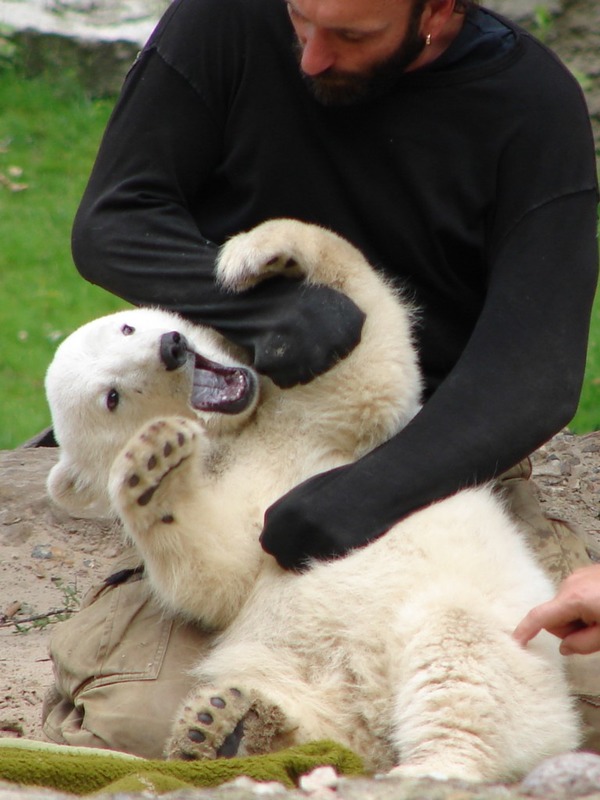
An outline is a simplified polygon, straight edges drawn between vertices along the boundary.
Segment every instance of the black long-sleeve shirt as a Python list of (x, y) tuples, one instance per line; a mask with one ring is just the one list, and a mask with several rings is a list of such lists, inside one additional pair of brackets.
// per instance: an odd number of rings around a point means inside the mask
[[(157, 304), (228, 332), (239, 324), (239, 310), (213, 286), (215, 244), (270, 217), (292, 217), (329, 227), (360, 248), (375, 267), (402, 283), (421, 309), (417, 335), (428, 400), (413, 422), (391, 441), (351, 467), (323, 507), (328, 515), (351, 498), (368, 525), (379, 533), (408, 512), (471, 483), (486, 480), (520, 460), (567, 423), (576, 409), (583, 375), (590, 311), (598, 269), (596, 168), (589, 119), (578, 85), (554, 56), (530, 36), (504, 20), (498, 23), (511, 32), (511, 46), (453, 60), (446, 55), (431, 67), (399, 75), (395, 87), (384, 96), (351, 107), (322, 107), (303, 83), (292, 47), (294, 35), (282, 0), (175, 0), (130, 72), (109, 125), (73, 229), (73, 254), (83, 276), (136, 304)], [(470, 13), (462, 33), (477, 41), (473, 26), (498, 18), (482, 9)]]

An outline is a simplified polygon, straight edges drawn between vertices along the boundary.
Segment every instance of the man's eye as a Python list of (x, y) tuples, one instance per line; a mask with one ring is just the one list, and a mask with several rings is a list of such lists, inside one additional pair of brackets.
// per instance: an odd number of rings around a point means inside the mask
[(338, 34), (339, 39), (345, 42), (352, 43), (359, 43), (367, 40), (371, 37), (369, 35), (362, 32), (350, 31), (339, 31)]
[(120, 399), (119, 392), (113, 388), (108, 393), (106, 397), (106, 405), (108, 410), (112, 412), (117, 408)]

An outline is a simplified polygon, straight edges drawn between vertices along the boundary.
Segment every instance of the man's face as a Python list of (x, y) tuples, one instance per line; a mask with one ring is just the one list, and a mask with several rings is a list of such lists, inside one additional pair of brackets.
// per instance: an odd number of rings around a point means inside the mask
[(287, 0), (288, 11), (297, 37), (297, 51), (301, 72), (317, 100), (326, 105), (347, 105), (359, 102), (384, 92), (395, 80), (397, 75), (411, 66), (424, 49), (425, 41), (420, 26), (422, 13), (427, 0)]

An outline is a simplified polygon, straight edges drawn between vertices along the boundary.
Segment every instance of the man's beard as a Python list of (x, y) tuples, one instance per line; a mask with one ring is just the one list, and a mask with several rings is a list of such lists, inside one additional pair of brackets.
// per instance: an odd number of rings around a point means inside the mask
[[(302, 76), (317, 101), (326, 106), (345, 106), (360, 103), (386, 93), (396, 82), (399, 76), (422, 52), (426, 44), (425, 39), (419, 32), (420, 20), (424, 5), (424, 0), (415, 0), (411, 13), (405, 37), (396, 50), (388, 57), (360, 73), (341, 71), (332, 67), (315, 76), (310, 76), (301, 71)], [(300, 61), (302, 53), (302, 47), (299, 41), (295, 41), (295, 51)]]

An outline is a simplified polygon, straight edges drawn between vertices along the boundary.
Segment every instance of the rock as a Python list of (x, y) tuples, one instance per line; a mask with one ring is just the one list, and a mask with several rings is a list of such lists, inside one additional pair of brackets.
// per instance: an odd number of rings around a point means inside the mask
[(567, 431), (563, 431), (533, 454), (532, 459), (534, 481), (540, 489), (540, 500), (544, 513), (548, 516), (576, 523), (586, 533), (588, 547), (593, 558), (600, 560), (600, 431), (581, 436), (576, 436)]
[(593, 123), (597, 152), (600, 152), (600, 4), (595, 0), (573, 0), (565, 5), (565, 11), (558, 15), (546, 32), (545, 41), (559, 56), (578, 79), (584, 92)]
[(545, 760), (524, 779), (521, 784), (521, 791), (530, 796), (546, 798), (561, 797), (576, 798), (600, 793), (600, 755), (583, 752), (565, 754)]
[(169, 0), (93, 0), (3, 0), (0, 4), (0, 22), (8, 27), (18, 30), (36, 30), (47, 33), (89, 41), (128, 41), (143, 44), (162, 13), (169, 4)]
[(67, 794), (60, 792), (55, 792), (51, 790), (21, 787), (18, 787), (12, 784), (0, 782), (0, 800), (30, 800), (74, 800), (73, 794)]
[(86, 89), (97, 97), (117, 93), (127, 70), (169, 3), (169, 0), (45, 0), (0, 0), (0, 23), (10, 42), (16, 45), (18, 57), (27, 74), (36, 74), (48, 70), (55, 72), (73, 71)]
[(271, 781), (264, 781), (260, 782), (245, 776), (241, 776), (225, 785), (227, 790), (233, 789), (246, 791), (250, 792), (254, 795), (263, 797), (284, 794), (287, 792), (286, 788), (282, 783)]
[(548, 0), (542, 4), (537, 0), (489, 0), (482, 4), (487, 7), (508, 18), (518, 22), (528, 21), (534, 18), (541, 8), (550, 16), (558, 14), (562, 11), (563, 3), (559, 0)]
[(302, 790), (308, 793), (320, 792), (325, 789), (335, 789), (339, 782), (339, 776), (333, 767), (329, 766), (323, 766), (313, 770), (309, 773), (300, 777), (299, 785)]

